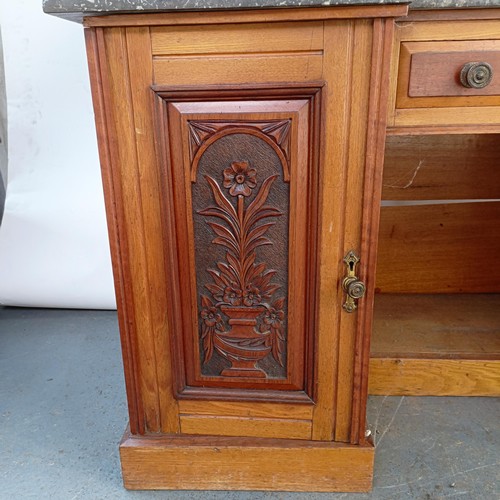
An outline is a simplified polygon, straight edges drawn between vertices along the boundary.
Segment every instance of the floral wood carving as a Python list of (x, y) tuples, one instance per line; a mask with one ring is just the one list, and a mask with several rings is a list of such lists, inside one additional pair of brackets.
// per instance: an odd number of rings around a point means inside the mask
[[(288, 172), (290, 160), (289, 156), (290, 150), (290, 141), (291, 119), (260, 122), (260, 121), (251, 122), (247, 121), (243, 122), (239, 122), (235, 121), (231, 122), (203, 121), (188, 121), (190, 159), (192, 164), (197, 164), (193, 161), (200, 149), (214, 134), (222, 132), (225, 130), (236, 130), (241, 127), (248, 127), (260, 132), (271, 139), (278, 147), (283, 154), (283, 158), (286, 162), (284, 176), (286, 181), (290, 180)], [(193, 181), (195, 178), (195, 174), (193, 174)]]
[[(205, 217), (205, 221), (216, 236), (211, 243), (225, 248), (225, 261), (216, 262), (217, 269), (207, 269), (213, 281), (205, 285), (210, 295), (201, 294), (201, 334), (205, 364), (209, 362), (215, 350), (232, 364), (219, 375), (233, 377), (249, 377), (266, 378), (266, 373), (255, 364), (270, 354), (280, 366), (284, 366), (285, 337), (283, 324), (285, 299), (281, 297), (276, 298), (275, 294), (281, 286), (272, 282), (277, 270), (266, 268), (266, 262), (257, 262), (257, 248), (273, 244), (266, 234), (275, 223), (274, 219), (283, 215), (279, 209), (267, 203), (269, 194), (278, 175), (271, 175), (264, 179), (258, 188), (257, 171), (246, 161), (233, 161), (223, 172), (222, 186), (227, 192), (227, 196), (217, 181), (209, 175), (204, 176), (211, 190), (215, 204), (196, 212)], [(258, 189), (253, 200), (249, 201), (254, 189)]]

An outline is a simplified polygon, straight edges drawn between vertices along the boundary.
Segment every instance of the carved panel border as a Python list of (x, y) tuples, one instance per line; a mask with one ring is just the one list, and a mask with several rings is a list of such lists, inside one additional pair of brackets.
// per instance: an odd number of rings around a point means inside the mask
[[(168, 315), (171, 346), (174, 360), (174, 391), (179, 398), (196, 398), (309, 402), (313, 399), (315, 303), (317, 269), (316, 265), (319, 165), (319, 134), (321, 85), (296, 87), (196, 90), (154, 88), (156, 99), (157, 140), (163, 180), (165, 235), (171, 293)], [(283, 214), (283, 209), (274, 208), (266, 201), (278, 173), (259, 178), (253, 166), (243, 158), (237, 158), (224, 168), (220, 179), (204, 174), (205, 181), (210, 187), (212, 203), (194, 211), (191, 188), (199, 177), (200, 163), (208, 150), (222, 138), (250, 136), (267, 143), (275, 153), (282, 169), (282, 181), (289, 185), (289, 238), (288, 259), (290, 300), (272, 295), (280, 287), (271, 281), (275, 272), (258, 259), (257, 247), (271, 243), (265, 234)], [(246, 257), (256, 279), (270, 289), (264, 298), (259, 288), (245, 282), (233, 290), (232, 297), (227, 282), (239, 264), (233, 258), (238, 256), (237, 227), (232, 239), (223, 208), (237, 220), (245, 215), (260, 195), (259, 208), (265, 209), (247, 230), (253, 231), (253, 246)], [(192, 213), (204, 215), (213, 238), (212, 243), (226, 248), (226, 259), (207, 271), (213, 282), (205, 285), (208, 292), (200, 295), (195, 272), (195, 246)], [(270, 377), (251, 360), (246, 364), (232, 360), (254, 355), (260, 348), (251, 342), (263, 343), (261, 350), (285, 370), (282, 376)], [(229, 321), (233, 332), (242, 331), (244, 346), (233, 346), (234, 339), (224, 339), (222, 317), (230, 308), (245, 310)], [(218, 374), (208, 375), (202, 370), (203, 360), (209, 361), (216, 351), (233, 363)], [(259, 320), (247, 319), (249, 308), (259, 309), (261, 303), (267, 306), (255, 313)], [(256, 329), (255, 339), (246, 338), (252, 329)], [(285, 316), (291, 328), (284, 332)], [(230, 355), (235, 348), (238, 355)]]

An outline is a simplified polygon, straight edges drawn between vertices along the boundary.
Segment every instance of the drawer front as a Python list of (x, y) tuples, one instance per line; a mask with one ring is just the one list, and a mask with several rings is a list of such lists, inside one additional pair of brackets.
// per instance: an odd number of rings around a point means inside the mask
[[(500, 126), (500, 19), (440, 20), (438, 13), (435, 19), (430, 15), (425, 18), (416, 18), (398, 24), (394, 41), (389, 106), (388, 133), (393, 134), (432, 133), (496, 133)], [(500, 11), (491, 10), (500, 16)]]
[[(445, 45), (443, 52), (417, 52), (413, 54), (411, 62), (408, 93), (410, 97), (424, 97), (482, 95), (500, 95), (500, 79), (497, 73), (500, 68), (500, 50), (456, 51), (452, 51)], [(472, 82), (467, 82), (467, 75), (471, 76)], [(500, 47), (499, 41), (494, 43)]]
[(397, 103), (397, 108), (405, 108), (435, 106), (443, 107), (460, 106), (479, 106), (498, 105), (500, 93), (500, 40), (474, 41), (469, 40), (454, 42), (450, 41), (432, 42), (405, 42), (401, 45)]

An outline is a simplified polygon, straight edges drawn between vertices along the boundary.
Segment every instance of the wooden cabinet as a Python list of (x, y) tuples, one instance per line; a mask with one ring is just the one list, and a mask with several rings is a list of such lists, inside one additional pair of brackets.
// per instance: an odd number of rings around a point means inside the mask
[[(119, 311), (131, 425), (120, 447), (125, 485), (129, 488), (244, 489), (362, 491), (371, 488), (373, 449), (364, 432), (375, 258), (394, 18), (405, 14), (407, 6), (381, 6), (113, 16), (87, 18), (86, 32)], [(357, 306), (343, 307), (346, 297), (344, 278), (350, 274), (351, 295), (366, 293)], [(343, 259), (352, 250), (357, 257)]]
[[(500, 259), (500, 76), (500, 12), (497, 8), (473, 11), (415, 12), (405, 21), (398, 22), (394, 44), (390, 104), (384, 171), (376, 289), (375, 312), (370, 369), (370, 393), (388, 395), (500, 396)], [(469, 67), (469, 62), (479, 67), (489, 66), (491, 80), (467, 87), (461, 80), (461, 73)]]

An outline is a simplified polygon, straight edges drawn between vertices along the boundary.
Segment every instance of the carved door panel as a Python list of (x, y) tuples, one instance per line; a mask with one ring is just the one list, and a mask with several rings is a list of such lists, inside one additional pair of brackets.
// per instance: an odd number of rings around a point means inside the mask
[(171, 284), (172, 300), (169, 316), (172, 320), (173, 344), (176, 354), (176, 388), (179, 399), (193, 397), (307, 403), (313, 403), (312, 379), (316, 281), (316, 260), (318, 183), (317, 128), (319, 124), (321, 87), (302, 87), (205, 91), (157, 92), (157, 108), (159, 120), (159, 139), (162, 143), (166, 208), (169, 233), (168, 251), (177, 265)]

